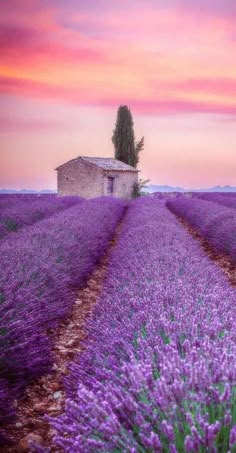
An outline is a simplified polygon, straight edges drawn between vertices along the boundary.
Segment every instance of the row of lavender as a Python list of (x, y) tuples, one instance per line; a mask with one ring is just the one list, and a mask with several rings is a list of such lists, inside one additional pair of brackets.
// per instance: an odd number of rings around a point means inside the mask
[(91, 318), (87, 325), (88, 339), (85, 343), (87, 349), (75, 359), (66, 382), (68, 396), (65, 413), (61, 416), (50, 420), (57, 433), (53, 443), (68, 453), (116, 452), (135, 453), (172, 452), (228, 452), (236, 442), (235, 386), (236, 382), (235, 313), (235, 293), (220, 270), (206, 257), (195, 240), (189, 235), (163, 203), (147, 197), (133, 203), (126, 216), (119, 241), (113, 253), (103, 293)]
[(232, 198), (235, 198), (236, 196), (236, 191), (234, 192), (212, 192), (219, 195), (223, 197), (230, 198), (228, 197)]
[(102, 198), (83, 202), (39, 222), (28, 228), (24, 228), (10, 239), (5, 239), (0, 246), (2, 272), (0, 278), (0, 422), (8, 421), (14, 413), (12, 405), (13, 400), (20, 395), (28, 382), (33, 378), (49, 371), (52, 363), (50, 338), (47, 334), (47, 329), (56, 326), (59, 321), (66, 316), (71, 308), (76, 297), (74, 290), (80, 287), (94, 268), (107, 247), (117, 223), (121, 217), (124, 210), (124, 203), (110, 198)]
[(225, 206), (229, 208), (236, 209), (236, 193), (227, 194), (215, 193), (193, 193), (193, 196), (204, 200), (209, 201)]
[(13, 201), (10, 196), (3, 196), (0, 199), (0, 239), (5, 239), (8, 234), (12, 232), (16, 232), (23, 227), (30, 225), (51, 215), (61, 210), (66, 209), (75, 204), (82, 201), (82, 199), (78, 197), (67, 197), (59, 198), (53, 195), (46, 195), (38, 197), (34, 195), (24, 196), (16, 195)]
[(46, 200), (53, 197), (55, 198), (56, 196), (57, 195), (47, 194), (4, 194), (0, 193), (0, 211), (19, 202), (31, 202), (36, 200), (37, 199)]
[(212, 201), (216, 203), (221, 204), (227, 207), (232, 208), (236, 208), (236, 192), (219, 193), (215, 192), (207, 193), (209, 192), (155, 192), (149, 195), (153, 198), (161, 199), (178, 198), (197, 198), (204, 199), (208, 201)]
[(212, 246), (216, 252), (228, 254), (232, 261), (232, 262), (236, 263), (236, 210), (225, 207), (216, 203), (200, 199), (189, 199), (182, 197), (183, 198), (167, 200), (166, 205), (172, 212), (186, 220), (203, 235), (203, 236)]

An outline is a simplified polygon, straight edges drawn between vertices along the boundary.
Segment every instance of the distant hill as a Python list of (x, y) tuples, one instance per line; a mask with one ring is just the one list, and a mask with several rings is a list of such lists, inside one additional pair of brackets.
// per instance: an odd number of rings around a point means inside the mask
[[(146, 192), (150, 193), (159, 192), (165, 192), (163, 193), (172, 192), (236, 192), (236, 187), (233, 187), (228, 185), (224, 186), (220, 186), (220, 185), (210, 188), (206, 189), (185, 189), (181, 187), (174, 187), (167, 185), (147, 185), (145, 191)], [(54, 190), (47, 189), (39, 191), (31, 189), (24, 189), (20, 190), (10, 189), (0, 189), (0, 194), (56, 194), (57, 192), (58, 191)]]
[(10, 189), (0, 189), (0, 194), (54, 194), (58, 192), (56, 190), (52, 190), (48, 189), (47, 191), (47, 189), (39, 191), (31, 189), (24, 189), (20, 190)]
[(220, 185), (210, 188), (206, 189), (185, 189), (181, 187), (174, 187), (167, 185), (147, 185), (146, 188), (146, 192), (150, 193), (159, 192), (210, 192), (236, 192), (236, 187), (233, 187), (228, 185), (224, 186), (220, 186)]

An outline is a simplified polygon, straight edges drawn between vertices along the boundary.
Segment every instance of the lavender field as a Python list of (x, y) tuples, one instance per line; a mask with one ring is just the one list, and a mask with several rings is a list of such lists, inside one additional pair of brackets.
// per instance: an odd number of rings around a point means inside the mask
[[(123, 204), (117, 200), (105, 199), (86, 201), (63, 199), (47, 200), (39, 203), (45, 204), (44, 213), (57, 210), (59, 203), (62, 209), (57, 213), (44, 220), (34, 222), (31, 227), (22, 227), (18, 233), (13, 233), (3, 240), (0, 247), (2, 272), (0, 278), (0, 403), (1, 410), (0, 415), (0, 422), (11, 419), (13, 412), (13, 401), (20, 396), (27, 383), (34, 378), (49, 371), (52, 363), (50, 340), (47, 334), (47, 329), (56, 326), (60, 319), (67, 315), (75, 299), (74, 290), (78, 288), (85, 282), (88, 275), (93, 269), (104, 252), (124, 209)], [(39, 202), (34, 200), (29, 203), (28, 212), (23, 202), (14, 208), (16, 222), (21, 218), (32, 219), (32, 212), (36, 212), (33, 207)]]
[[(197, 229), (215, 250), (217, 252), (227, 254), (235, 265), (236, 263), (236, 214), (233, 206), (229, 207), (223, 206), (221, 203), (213, 202), (212, 197), (208, 197), (203, 200), (200, 198), (194, 198), (192, 199), (184, 197), (168, 200), (166, 204), (169, 209), (174, 213), (188, 221), (191, 225)], [(224, 199), (227, 200), (226, 196)], [(218, 195), (216, 195), (217, 200)]]
[(82, 351), (76, 354), (66, 365), (68, 371), (64, 378), (66, 400), (61, 415), (52, 417), (45, 412), (41, 417), (49, 423), (54, 434), (50, 445), (34, 447), (39, 452), (59, 451), (85, 453), (147, 453), (158, 452), (171, 453), (236, 452), (236, 291), (223, 270), (207, 256), (199, 241), (193, 238), (181, 222), (180, 218), (195, 227), (216, 253), (223, 254), (235, 268), (236, 256), (236, 214), (234, 197), (209, 193), (209, 197), (184, 197), (146, 196), (127, 203), (109, 196), (86, 201), (75, 197), (58, 198), (54, 196), (30, 197), (26, 199), (8, 196), (0, 196), (1, 254), (0, 301), (0, 421), (5, 430), (16, 421), (16, 400), (20, 404), (27, 386), (41, 376), (50, 374), (54, 363), (52, 331), (64, 320), (69, 319), (79, 288), (85, 288), (90, 275), (99, 265), (115, 233), (117, 238), (108, 261), (106, 275), (91, 315), (86, 320)]
[(224, 194), (218, 193), (197, 193), (193, 195), (196, 196), (198, 198), (213, 202), (230, 208), (236, 208), (236, 197), (235, 193), (222, 193)]

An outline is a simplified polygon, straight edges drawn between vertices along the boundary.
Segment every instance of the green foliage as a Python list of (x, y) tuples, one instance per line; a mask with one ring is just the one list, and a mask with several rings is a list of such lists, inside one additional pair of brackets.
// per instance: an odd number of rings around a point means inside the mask
[(134, 125), (132, 115), (130, 109), (125, 105), (121, 105), (118, 109), (117, 116), (117, 120), (113, 132), (112, 141), (114, 145), (115, 151), (115, 158), (123, 162), (136, 168), (139, 161), (139, 153), (143, 150), (144, 146), (144, 136), (137, 143), (135, 140), (135, 136), (133, 126)]
[(9, 218), (5, 219), (4, 218), (3, 222), (9, 231), (17, 231), (18, 226), (17, 222), (11, 219), (7, 219)]
[(146, 187), (146, 184), (151, 180), (144, 180), (140, 179), (138, 182), (134, 183), (133, 187), (132, 196), (133, 199), (137, 198), (145, 194), (145, 193), (141, 191)]
[(2, 302), (3, 304), (5, 300), (5, 296), (2, 290), (0, 290), (0, 305)]

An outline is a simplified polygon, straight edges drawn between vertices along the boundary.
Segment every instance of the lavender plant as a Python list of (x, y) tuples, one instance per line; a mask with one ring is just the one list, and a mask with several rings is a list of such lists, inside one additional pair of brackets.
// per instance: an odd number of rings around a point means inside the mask
[(15, 204), (20, 204), (23, 202), (29, 202), (31, 203), (36, 201), (37, 200), (46, 201), (47, 203), (50, 199), (52, 201), (56, 199), (56, 194), (27, 194), (29, 193), (23, 194), (16, 193), (12, 194), (1, 194), (0, 192), (0, 212), (2, 213), (4, 209), (14, 205)]
[(82, 199), (78, 197), (66, 197), (44, 196), (38, 197), (34, 195), (24, 199), (22, 196), (15, 197), (15, 201), (12, 203), (8, 196), (7, 198), (8, 207), (6, 204), (4, 209), (0, 199), (0, 239), (5, 238), (10, 232), (16, 232), (23, 227), (30, 225), (51, 215), (61, 210), (66, 209), (73, 205), (82, 201)]
[(229, 194), (231, 195), (226, 194), (216, 193), (198, 193), (193, 195), (196, 197), (207, 201), (210, 201), (216, 203), (220, 205), (227, 206), (225, 207), (236, 209), (236, 196), (232, 196), (232, 193)]
[(226, 198), (231, 197), (229, 198), (233, 197), (236, 197), (236, 191), (234, 192), (222, 192), (218, 193), (219, 195), (223, 197), (228, 197)]
[(29, 381), (38, 376), (50, 371), (52, 363), (51, 346), (50, 338), (47, 334), (48, 328), (53, 328), (68, 314), (76, 298), (75, 290), (82, 286), (106, 249), (116, 226), (124, 211), (124, 203), (118, 200), (104, 197), (83, 202), (56, 214), (27, 228), (23, 228), (18, 234), (4, 240), (0, 246), (2, 272), (0, 278), (0, 422), (9, 421), (13, 412), (12, 404), (14, 399), (19, 397)]
[(212, 202), (199, 199), (192, 199), (183, 198), (179, 199), (168, 200), (166, 204), (169, 209), (177, 215), (185, 219), (194, 227), (198, 229), (203, 236), (212, 246), (217, 252), (228, 254), (232, 261), (232, 262), (236, 263), (236, 213), (235, 209), (230, 209)]
[(88, 338), (85, 342), (85, 351), (77, 356), (65, 381), (68, 396), (65, 412), (62, 416), (50, 419), (52, 426), (58, 431), (53, 443), (67, 453), (117, 452), (134, 453), (173, 452), (235, 452), (236, 435), (235, 386), (236, 382), (235, 311), (236, 292), (230, 287), (221, 270), (206, 257), (196, 241), (187, 233), (174, 216), (161, 201), (146, 197), (132, 203), (126, 216), (119, 241), (113, 253), (102, 295), (87, 325)]

